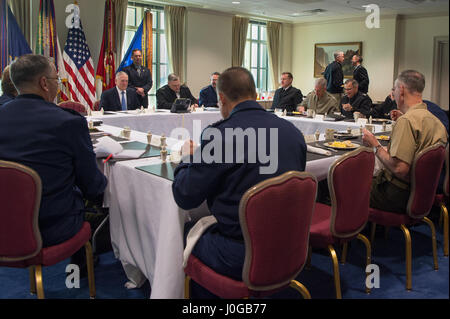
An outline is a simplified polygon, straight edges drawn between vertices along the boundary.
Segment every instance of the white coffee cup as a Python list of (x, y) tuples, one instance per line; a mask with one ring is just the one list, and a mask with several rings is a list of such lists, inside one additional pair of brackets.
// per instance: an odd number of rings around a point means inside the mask
[(124, 138), (129, 139), (130, 139), (131, 133), (131, 129), (128, 127), (124, 127), (123, 131), (122, 129), (122, 134)]
[(366, 130), (367, 130), (373, 134), (375, 129), (375, 126), (371, 124), (366, 124), (365, 126)]

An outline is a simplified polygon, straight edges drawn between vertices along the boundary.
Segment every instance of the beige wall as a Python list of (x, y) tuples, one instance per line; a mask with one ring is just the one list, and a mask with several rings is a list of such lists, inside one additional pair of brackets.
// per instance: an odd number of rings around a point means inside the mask
[(362, 51), (364, 60), (363, 64), (367, 69), (370, 77), (369, 96), (374, 100), (384, 100), (387, 95), (398, 72), (409, 68), (416, 69), (424, 74), (428, 81), (424, 93), (424, 98), (429, 99), (431, 95), (431, 83), (433, 63), (433, 37), (438, 36), (448, 36), (449, 20), (448, 15), (444, 16), (422, 17), (386, 17), (381, 19), (380, 29), (367, 29), (363, 20), (356, 20), (334, 21), (306, 24), (296, 24), (293, 28), (292, 70), (294, 74), (294, 85), (302, 90), (306, 94), (312, 89), (314, 80), (313, 73), (314, 43), (363, 41)]
[(449, 36), (449, 17), (448, 16), (422, 17), (411, 17), (399, 19), (398, 36), (399, 41), (398, 50), (398, 68), (399, 72), (408, 69), (414, 69), (420, 71), (425, 75), (426, 83), (425, 89), (423, 95), (425, 99), (430, 99), (432, 90), (432, 78), (434, 47), (434, 37), (441, 36)]
[(294, 85), (302, 91), (305, 95), (313, 89), (315, 79), (313, 75), (314, 69), (314, 43), (321, 43), (346, 42), (363, 42), (362, 47), (362, 52), (364, 60), (363, 65), (367, 68), (370, 78), (369, 95), (375, 100), (384, 100), (391, 89), (394, 72), (395, 17), (382, 19), (379, 29), (367, 29), (363, 20), (335, 22), (325, 22), (310, 24), (298, 24), (293, 27), (293, 36), (292, 69), (294, 77)]
[(231, 66), (232, 19), (232, 15), (226, 15), (218, 13), (208, 13), (188, 9), (187, 13), (186, 36), (186, 73), (187, 75), (186, 82), (194, 96), (198, 98), (200, 90), (205, 86), (209, 85), (210, 74), (216, 71), (221, 72)]

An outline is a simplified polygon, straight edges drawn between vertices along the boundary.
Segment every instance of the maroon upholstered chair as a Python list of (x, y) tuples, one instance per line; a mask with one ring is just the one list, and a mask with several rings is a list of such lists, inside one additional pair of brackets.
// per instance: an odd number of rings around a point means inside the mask
[(444, 246), (443, 246), (444, 256), (448, 257), (449, 253), (449, 232), (448, 234), (449, 229), (448, 210), (447, 206), (449, 202), (449, 191), (450, 187), (449, 182), (449, 172), (450, 168), (449, 161), (449, 144), (447, 144), (446, 149), (445, 159), (446, 173), (443, 188), (443, 194), (436, 194), (434, 202), (434, 206), (439, 206), (441, 209), (440, 221), (439, 224), (441, 224), (443, 219)]
[(247, 191), (240, 200), (239, 215), (245, 243), (245, 258), (241, 282), (217, 273), (199, 260), (194, 255), (190, 255), (185, 270), (186, 275), (185, 296), (189, 299), (189, 284), (191, 278), (209, 291), (222, 298), (245, 298), (251, 296), (261, 297), (272, 294), (289, 286), (299, 291), (305, 299), (309, 299), (310, 295), (307, 289), (295, 279), (302, 269), (307, 258), (309, 231), (312, 213), (314, 208), (317, 191), (317, 182), (314, 176), (305, 172), (291, 171), (259, 183)]
[(71, 109), (76, 111), (82, 115), (87, 115), (87, 108), (82, 103), (73, 101), (65, 101), (58, 104), (58, 105), (63, 108)]
[[(328, 187), (330, 192), (331, 202), (331, 206), (319, 203), (317, 203), (313, 214), (310, 233), (310, 244), (312, 248), (324, 248), (328, 250), (332, 259), (336, 294), (337, 300), (342, 298), (340, 283), (339, 267), (336, 253), (333, 245), (340, 244), (344, 244), (341, 262), (345, 263), (347, 248), (347, 243), (355, 238), (359, 239), (365, 244), (367, 252), (367, 265), (371, 264), (371, 248), (370, 243), (366, 237), (359, 232), (365, 227), (368, 220), (370, 192), (375, 160), (375, 156), (371, 148), (361, 147), (344, 155), (332, 164), (328, 173)], [(366, 291), (371, 292), (367, 288)]]
[(406, 290), (412, 290), (412, 257), (411, 238), (410, 233), (407, 227), (423, 221), (427, 223), (431, 229), (432, 235), (432, 244), (434, 264), (434, 269), (438, 270), (437, 254), (435, 228), (432, 221), (426, 217), (429, 213), (433, 204), (445, 155), (445, 146), (441, 143), (426, 148), (417, 154), (410, 168), (411, 190), (405, 214), (394, 213), (386, 211), (370, 208), (369, 213), (369, 221), (372, 222), (371, 239), (373, 243), (376, 225), (378, 224), (389, 227), (400, 227), (404, 234), (406, 251)]
[(29, 167), (17, 163), (6, 161), (0, 161), (0, 200), (2, 204), (0, 208), (0, 266), (23, 268), (29, 267), (31, 292), (36, 293), (39, 299), (44, 299), (44, 293), (42, 279), (42, 266), (51, 266), (71, 256), (84, 245), (86, 250), (90, 294), (91, 298), (95, 298), (95, 288), (92, 249), (89, 242), (90, 234), (90, 225), (86, 221), (80, 230), (74, 237), (58, 245), (42, 248), (42, 240), (38, 224), (38, 217), (40, 205), (42, 185), (39, 175)]

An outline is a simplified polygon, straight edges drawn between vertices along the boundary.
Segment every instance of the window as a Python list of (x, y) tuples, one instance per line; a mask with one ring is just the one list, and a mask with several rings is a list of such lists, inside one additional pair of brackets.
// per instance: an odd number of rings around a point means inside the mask
[(149, 106), (156, 106), (156, 90), (168, 83), (167, 82), (167, 78), (169, 70), (167, 51), (164, 21), (164, 8), (156, 6), (140, 4), (141, 3), (128, 2), (127, 14), (124, 43), (122, 50), (122, 57), (124, 56), (144, 16), (144, 12), (150, 9), (153, 16), (152, 22), (153, 24), (153, 57), (152, 70), (153, 86), (149, 93)]
[(250, 21), (249, 23), (245, 50), (244, 67), (250, 70), (254, 78), (257, 90), (261, 92), (270, 90), (270, 77), (268, 65), (267, 33), (266, 24), (262, 22)]

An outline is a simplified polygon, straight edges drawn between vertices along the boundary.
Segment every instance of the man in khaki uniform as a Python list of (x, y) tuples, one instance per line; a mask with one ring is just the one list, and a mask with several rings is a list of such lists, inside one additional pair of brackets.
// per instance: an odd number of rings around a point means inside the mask
[(413, 70), (407, 70), (400, 74), (394, 84), (394, 95), (398, 108), (404, 115), (398, 118), (391, 135), (391, 139), (387, 149), (383, 148), (375, 137), (368, 131), (364, 130), (363, 140), (366, 145), (374, 147), (375, 154), (385, 167), (373, 180), (370, 202), (371, 207), (387, 211), (399, 213), (405, 213), (410, 193), (410, 168), (416, 155), (425, 148), (434, 144), (447, 142), (447, 131), (439, 120), (427, 110), (427, 106), (422, 100), (422, 93), (425, 86), (425, 77), (420, 73)]
[(324, 78), (320, 78), (315, 81), (315, 86), (314, 91), (310, 92), (297, 109), (300, 112), (310, 109), (314, 110), (316, 114), (328, 114), (338, 110), (338, 103), (336, 99), (332, 95), (326, 91), (327, 85), (327, 80)]

